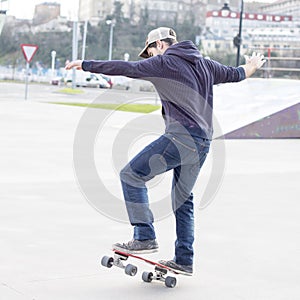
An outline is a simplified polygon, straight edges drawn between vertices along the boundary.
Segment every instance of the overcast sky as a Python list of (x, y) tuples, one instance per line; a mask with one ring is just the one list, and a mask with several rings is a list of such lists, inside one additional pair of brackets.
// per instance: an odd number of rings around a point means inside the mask
[[(34, 13), (34, 9), (35, 5), (40, 3), (47, 2), (44, 0), (6, 0), (1, 0), (7, 2), (1, 2), (1, 9), (8, 9), (7, 15), (12, 15), (18, 18), (23, 19), (32, 19)], [(61, 4), (61, 14), (69, 18), (69, 19), (73, 19), (78, 9), (78, 4), (79, 0), (54, 0), (50, 2), (56, 2)], [(276, 0), (255, 0), (257, 1), (249, 0), (245, 0), (245, 2), (268, 2), (270, 3), (278, 1)], [(111, 1), (113, 0), (106, 0)], [(226, 0), (223, 1), (226, 2)]]

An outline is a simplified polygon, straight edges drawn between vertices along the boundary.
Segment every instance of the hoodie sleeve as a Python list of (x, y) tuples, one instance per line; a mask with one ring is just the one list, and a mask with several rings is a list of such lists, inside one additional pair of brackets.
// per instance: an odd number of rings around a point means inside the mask
[(87, 61), (88, 60), (83, 61), (82, 66), (82, 70), (94, 73), (102, 73), (108, 75), (114, 75), (125, 76), (131, 78), (141, 78), (154, 77), (161, 76), (162, 60), (160, 56), (156, 56), (145, 60), (133, 62), (123, 61), (119, 60), (107, 61), (97, 61), (93, 60)]
[(208, 60), (207, 62), (214, 77), (214, 84), (217, 84), (231, 82), (238, 82), (244, 80), (246, 77), (244, 69), (241, 67), (232, 67), (223, 65), (217, 62), (212, 60)]

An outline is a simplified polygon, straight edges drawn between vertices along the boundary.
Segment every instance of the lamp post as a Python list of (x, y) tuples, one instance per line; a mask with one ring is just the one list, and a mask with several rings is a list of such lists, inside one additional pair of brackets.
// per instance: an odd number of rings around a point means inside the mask
[[(73, 61), (77, 60), (78, 54), (78, 22), (79, 21), (75, 20), (73, 22), (73, 30), (72, 47), (72, 59)], [(72, 70), (72, 89), (75, 89), (76, 87), (76, 70), (74, 67)]]
[(52, 61), (51, 59), (51, 64), (52, 78), (56, 77), (55, 76), (55, 63), (56, 55), (56, 51), (52, 50), (54, 51), (51, 51), (51, 55)]
[(0, 36), (2, 31), (4, 25), (6, 14), (6, 10), (0, 10)]
[(113, 32), (115, 24), (115, 20), (106, 20), (106, 24), (109, 25), (110, 25), (110, 34), (109, 49), (109, 55), (108, 60), (112, 60), (112, 52), (113, 36)]
[(229, 3), (224, 3), (224, 4), (221, 10), (222, 17), (227, 17), (229, 14), (231, 10), (228, 4)]
[(241, 0), (240, 12), (239, 23), (239, 30), (238, 34), (235, 38), (235, 44), (237, 48), (237, 55), (236, 62), (236, 66), (239, 66), (240, 56), (240, 49), (242, 42), (242, 24), (243, 18), (244, 2), (245, 1)]
[[(236, 47), (237, 47), (236, 66), (239, 66), (240, 60), (240, 50), (242, 42), (242, 28), (243, 16), (244, 6), (244, 2), (245, 1), (241, 0), (240, 6), (239, 21), (239, 29), (238, 34), (234, 37), (233, 42)], [(225, 3), (222, 9), (221, 8), (222, 16), (226, 16), (224, 13), (228, 15), (230, 11), (230, 7), (229, 7), (228, 3)]]
[(130, 55), (129, 53), (125, 53), (124, 55), (124, 59), (125, 61), (129, 61)]
[(86, 44), (87, 32), (88, 26), (88, 22), (89, 21), (85, 20), (84, 25), (83, 43), (82, 48), (82, 60), (86, 59), (85, 58)]

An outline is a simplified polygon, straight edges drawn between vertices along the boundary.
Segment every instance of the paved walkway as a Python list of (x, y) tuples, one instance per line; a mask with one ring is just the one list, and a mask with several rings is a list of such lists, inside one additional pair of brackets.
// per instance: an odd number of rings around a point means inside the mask
[[(300, 299), (299, 279), (300, 275), (300, 204), (299, 200), (300, 188), (300, 140), (229, 140), (225, 142), (226, 152), (221, 153), (226, 165), (222, 183), (213, 201), (207, 208), (200, 210), (201, 198), (211, 177), (212, 152), (195, 187), (196, 214), (195, 275), (190, 278), (182, 276), (178, 277), (178, 287), (169, 290), (160, 284), (146, 284), (141, 281), (141, 271), (152, 269), (138, 262), (139, 272), (136, 277), (125, 276), (122, 270), (114, 268), (109, 270), (99, 266), (102, 255), (109, 254), (112, 242), (131, 240), (132, 229), (129, 225), (114, 219), (116, 210), (115, 205), (101, 195), (96, 195), (105, 208), (100, 214), (81, 193), (74, 172), (74, 141), (85, 109), (81, 108), (40, 103), (40, 99), (61, 99), (65, 97), (53, 93), (53, 87), (49, 87), (49, 93), (25, 102), (13, 84), (3, 95), (4, 84), (0, 83), (0, 241), (0, 300), (43, 300), (156, 299), (229, 299), (268, 299), (273, 300)], [(112, 139), (119, 134), (124, 126), (129, 125), (128, 138), (136, 129), (133, 122), (141, 115), (116, 112), (101, 128), (95, 146), (95, 159), (99, 174), (105, 173), (106, 184), (117, 198), (120, 193), (120, 187), (114, 168), (110, 165), (107, 151)], [(155, 259), (173, 257), (174, 217), (164, 217), (155, 223), (161, 252), (149, 256)], [(169, 179), (168, 175), (153, 184), (149, 195), (165, 193)], [(127, 151), (134, 152), (134, 148), (140, 148), (139, 141), (134, 140)], [(30, 86), (30, 93), (34, 96), (34, 88)]]

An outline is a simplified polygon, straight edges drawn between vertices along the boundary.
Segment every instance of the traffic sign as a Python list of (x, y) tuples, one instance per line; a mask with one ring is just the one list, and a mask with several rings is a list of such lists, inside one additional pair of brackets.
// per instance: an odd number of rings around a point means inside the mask
[(27, 44), (21, 44), (21, 48), (24, 56), (28, 64), (29, 63), (30, 63), (33, 57), (37, 51), (38, 50), (38, 46), (37, 45)]
[(28, 83), (29, 69), (29, 65), (33, 57), (37, 51), (38, 50), (38, 46), (37, 45), (27, 44), (20, 44), (22, 51), (27, 63), (26, 64), (26, 68), (25, 85), (25, 100), (27, 100), (28, 88)]

